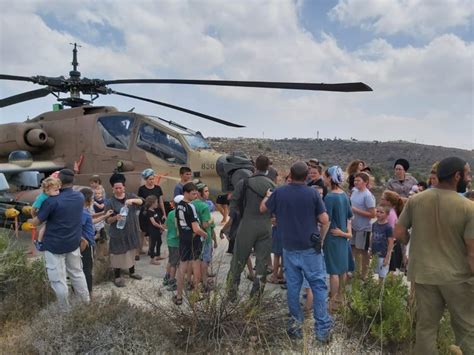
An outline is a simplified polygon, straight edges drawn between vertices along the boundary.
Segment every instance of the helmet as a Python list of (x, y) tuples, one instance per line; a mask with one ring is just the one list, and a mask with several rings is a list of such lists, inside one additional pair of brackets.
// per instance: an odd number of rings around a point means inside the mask
[(154, 176), (155, 174), (154, 170), (150, 168), (148, 168), (144, 170), (141, 175), (143, 179), (148, 179), (150, 177)]

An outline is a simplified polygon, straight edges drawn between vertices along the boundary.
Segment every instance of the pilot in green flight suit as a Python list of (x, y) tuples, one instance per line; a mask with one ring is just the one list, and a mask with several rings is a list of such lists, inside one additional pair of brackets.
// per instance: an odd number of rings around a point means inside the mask
[[(237, 183), (230, 202), (230, 209), (239, 210), (239, 206), (243, 208), (243, 214), (237, 232), (235, 243), (234, 251), (228, 276), (229, 297), (236, 300), (241, 274), (254, 247), (256, 258), (256, 276), (251, 292), (251, 297), (257, 293), (261, 294), (265, 285), (267, 270), (267, 262), (270, 256), (272, 243), (271, 236), (271, 227), (270, 214), (266, 213), (262, 214), (259, 210), (260, 203), (265, 195), (268, 189), (273, 189), (276, 185), (266, 176), (269, 165), (269, 159), (265, 156), (259, 156), (256, 160), (256, 166), (257, 172), (249, 178), (241, 180)], [(244, 197), (244, 203), (241, 202)]]

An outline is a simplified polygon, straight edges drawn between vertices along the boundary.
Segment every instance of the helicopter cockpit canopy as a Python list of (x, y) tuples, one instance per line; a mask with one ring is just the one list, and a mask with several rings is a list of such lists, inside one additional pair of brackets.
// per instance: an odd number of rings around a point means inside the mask
[(112, 115), (98, 118), (98, 125), (106, 146), (109, 148), (113, 148), (117, 149), (128, 150), (130, 145), (130, 139), (132, 134), (132, 130), (134, 122), (134, 118), (129, 116), (123, 116)]
[(198, 132), (194, 134), (189, 133), (183, 134), (184, 137), (192, 149), (211, 149), (211, 148), (200, 132)]
[(146, 123), (142, 123), (139, 128), (137, 139), (137, 146), (142, 149), (155, 155), (161, 159), (171, 162), (184, 165), (187, 161), (187, 152), (179, 140), (156, 127)]

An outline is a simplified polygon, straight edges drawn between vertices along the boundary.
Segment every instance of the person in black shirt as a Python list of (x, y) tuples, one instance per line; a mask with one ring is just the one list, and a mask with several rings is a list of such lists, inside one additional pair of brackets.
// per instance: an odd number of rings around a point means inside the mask
[[(155, 171), (149, 168), (143, 171), (141, 175), (145, 182), (145, 184), (139, 187), (138, 193), (137, 195), (144, 200), (149, 196), (153, 195), (157, 197), (158, 201), (158, 208), (161, 212), (162, 220), (166, 214), (163, 199), (163, 194), (162, 190), (160, 186), (155, 184)], [(139, 215), (139, 223), (141, 232), (140, 239), (140, 246), (136, 257), (137, 261), (139, 259), (139, 255), (143, 253), (142, 250), (145, 243), (145, 237), (148, 236), (147, 231), (147, 221), (144, 208), (141, 208)], [(164, 220), (161, 221), (163, 224)]]
[(191, 262), (193, 274), (193, 283), (196, 290), (198, 288), (201, 278), (201, 266), (200, 258), (202, 247), (202, 241), (207, 237), (207, 233), (199, 227), (199, 223), (195, 208), (190, 202), (198, 197), (196, 185), (190, 182), (183, 186), (184, 199), (176, 206), (176, 218), (179, 241), (180, 261), (177, 278), (177, 293), (173, 298), (173, 302), (178, 305), (182, 304), (182, 294), (184, 283), (184, 279), (188, 266), (188, 262)]
[(149, 195), (145, 200), (144, 214), (146, 219), (146, 230), (149, 237), (149, 249), (148, 253), (151, 259), (151, 264), (156, 265), (160, 265), (159, 260), (163, 259), (160, 255), (160, 250), (162, 242), (161, 234), (164, 229), (162, 222), (162, 216), (161, 212), (158, 208), (158, 198), (154, 195)]

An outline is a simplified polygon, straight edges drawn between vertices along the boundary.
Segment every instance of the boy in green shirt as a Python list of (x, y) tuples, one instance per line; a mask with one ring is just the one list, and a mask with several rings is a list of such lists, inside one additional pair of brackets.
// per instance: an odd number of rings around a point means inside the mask
[(203, 183), (198, 183), (197, 186), (199, 197), (191, 202), (195, 207), (200, 224), (201, 228), (206, 231), (207, 235), (206, 239), (203, 242), (203, 248), (201, 256), (201, 272), (204, 289), (207, 290), (208, 288), (207, 277), (208, 279), (208, 269), (209, 265), (212, 260), (212, 251), (213, 247), (212, 242), (212, 230), (215, 226), (210, 214), (209, 206), (206, 201), (208, 200), (209, 196), (209, 190), (208, 186)]
[[(176, 220), (175, 215), (175, 208), (169, 212), (166, 220), (167, 238), (167, 243), (169, 252), (168, 263), (166, 269), (166, 273), (163, 282), (163, 286), (169, 286), (168, 289), (170, 291), (175, 291), (177, 286), (176, 283), (176, 272), (179, 262), (180, 258), (179, 247), (179, 238), (177, 234)], [(175, 206), (181, 202), (183, 198), (183, 195), (177, 195), (174, 199)]]

